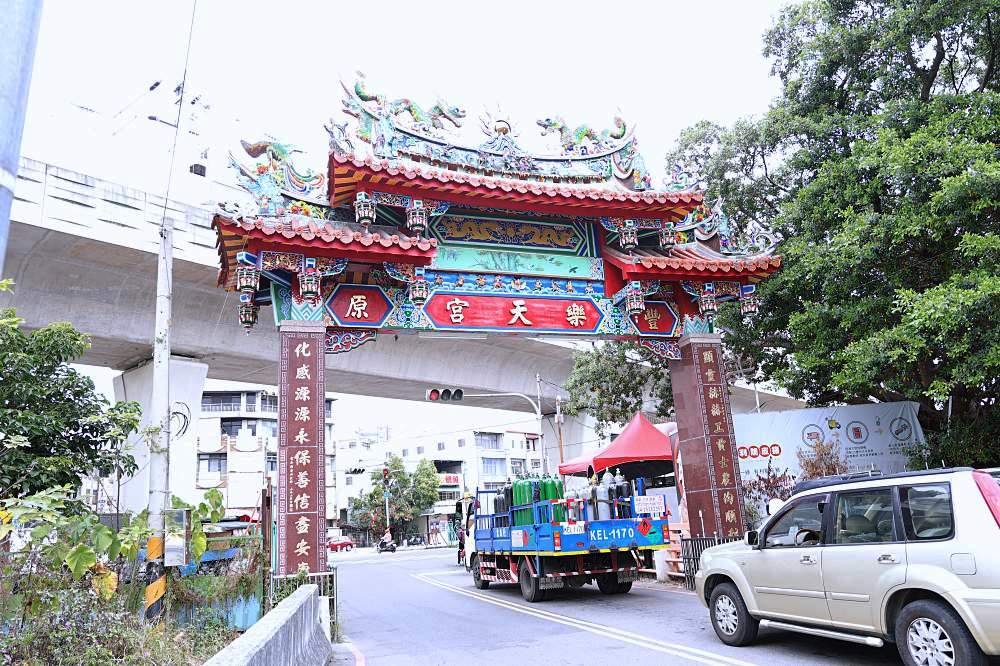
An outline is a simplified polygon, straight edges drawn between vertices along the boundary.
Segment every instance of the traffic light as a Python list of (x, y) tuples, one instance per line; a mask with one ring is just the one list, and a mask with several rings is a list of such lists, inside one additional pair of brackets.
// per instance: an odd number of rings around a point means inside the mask
[(389, 471), (388, 467), (383, 467), (383, 480), (388, 480), (389, 475)]
[(438, 401), (442, 402), (449, 401), (461, 401), (465, 393), (459, 388), (430, 388), (425, 393), (425, 400), (430, 401)]

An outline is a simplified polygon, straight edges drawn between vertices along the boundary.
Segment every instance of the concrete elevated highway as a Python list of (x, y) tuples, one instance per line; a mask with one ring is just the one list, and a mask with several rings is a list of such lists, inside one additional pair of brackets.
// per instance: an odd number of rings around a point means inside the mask
[[(18, 176), (5, 271), (18, 284), (13, 296), (0, 296), (0, 305), (14, 305), (30, 330), (63, 319), (92, 336), (93, 347), (79, 362), (125, 370), (149, 360), (152, 352), (158, 227), (163, 210), (175, 223), (172, 353), (206, 363), (210, 378), (261, 383), (277, 382), (278, 333), (267, 321), (271, 311), (262, 310), (260, 325), (247, 337), (236, 318), (238, 298), (217, 288), (217, 256), (214, 231), (210, 227), (213, 208), (204, 204), (226, 196), (225, 186), (191, 175), (186, 191), (202, 204), (186, 204), (28, 159), (22, 159)], [(572, 367), (571, 349), (529, 338), (492, 336), (481, 341), (429, 335), (383, 336), (347, 354), (327, 355), (329, 391), (402, 399), (421, 399), (428, 385), (454, 385), (478, 392), (516, 392), (536, 394), (535, 372), (553, 383), (562, 383)], [(525, 401), (515, 398), (477, 399), (477, 406), (524, 411), (530, 409)], [(543, 401), (549, 410), (554, 409), (555, 389), (543, 384)]]

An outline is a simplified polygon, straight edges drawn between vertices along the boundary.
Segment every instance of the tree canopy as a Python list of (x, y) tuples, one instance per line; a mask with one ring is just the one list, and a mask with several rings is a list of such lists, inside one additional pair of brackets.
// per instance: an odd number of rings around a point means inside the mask
[(813, 405), (901, 400), (919, 401), (921, 421), (932, 447), (931, 460), (977, 464), (995, 462), (1000, 424), (996, 410), (1000, 373), (1000, 330), (993, 319), (1000, 305), (1000, 8), (984, 0), (920, 0), (904, 3), (887, 0), (808, 0), (785, 7), (764, 37), (764, 52), (784, 87), (766, 114), (723, 127), (704, 120), (683, 132), (667, 160), (689, 164), (707, 178), (707, 200), (722, 199), (737, 228), (756, 222), (782, 232), (783, 267), (759, 287), (760, 313), (744, 319), (733, 307), (720, 308), (719, 321), (728, 349), (756, 367), (756, 380), (770, 380)]
[(29, 333), (21, 329), (14, 309), (0, 309), (0, 496), (20, 497), (58, 486), (79, 487), (83, 476), (96, 472), (104, 475), (119, 472), (126, 475), (136, 470), (134, 460), (124, 449), (127, 437), (137, 429), (140, 415), (138, 403), (121, 401), (112, 406), (97, 393), (92, 380), (69, 367), (68, 363), (80, 357), (89, 346), (89, 338), (64, 322), (54, 323)]
[(394, 533), (398, 533), (403, 526), (431, 507), (438, 499), (439, 478), (433, 462), (427, 459), (421, 459), (412, 474), (407, 472), (401, 457), (392, 454), (384, 464), (389, 470), (388, 482), (384, 481), (382, 467), (371, 470), (372, 489), (352, 502), (350, 519), (352, 523), (359, 527), (372, 529), (378, 533), (386, 529), (384, 492), (387, 485), (389, 492), (390, 527)]

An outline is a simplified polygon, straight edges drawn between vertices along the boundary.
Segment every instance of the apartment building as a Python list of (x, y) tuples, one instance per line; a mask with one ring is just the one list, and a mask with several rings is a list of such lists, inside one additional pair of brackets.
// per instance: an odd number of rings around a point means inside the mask
[(465, 492), (474, 493), (477, 488), (490, 489), (501, 487), (507, 480), (524, 473), (541, 474), (544, 468), (537, 433), (512, 430), (477, 430), (472, 429), (443, 436), (421, 436), (403, 439), (389, 437), (388, 432), (377, 438), (355, 438), (338, 442), (337, 448), (339, 517), (341, 521), (348, 521), (350, 499), (359, 497), (371, 488), (371, 471), (380, 469), (389, 456), (396, 455), (402, 458), (408, 471), (413, 471), (421, 459), (430, 459), (437, 469), (439, 478), (438, 501), (411, 524), (411, 531), (426, 535), (447, 537), (449, 524), (457, 502)]
[[(197, 425), (196, 447), (197, 463), (195, 479), (171, 479), (171, 492), (189, 502), (199, 500), (209, 488), (218, 488), (224, 495), (228, 515), (253, 515), (258, 509), (265, 475), (276, 484), (278, 431), (277, 413), (278, 399), (276, 391), (271, 386), (252, 390), (207, 391), (202, 394), (201, 417)], [(326, 466), (327, 498), (335, 493), (330, 492), (335, 483), (335, 452), (328, 444)], [(333, 440), (333, 397), (325, 399), (325, 433), (327, 443)], [(192, 455), (188, 452), (171, 451), (171, 455)], [(328, 499), (328, 514), (333, 507)]]

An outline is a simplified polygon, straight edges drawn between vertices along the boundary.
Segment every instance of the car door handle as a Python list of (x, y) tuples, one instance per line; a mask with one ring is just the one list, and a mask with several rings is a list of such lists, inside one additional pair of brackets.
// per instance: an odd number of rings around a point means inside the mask
[(898, 562), (897, 558), (891, 554), (883, 554), (877, 558), (877, 562), (881, 564), (893, 564)]
[(800, 564), (811, 565), (816, 564), (816, 560), (812, 556), (808, 555), (803, 555), (800, 559)]

